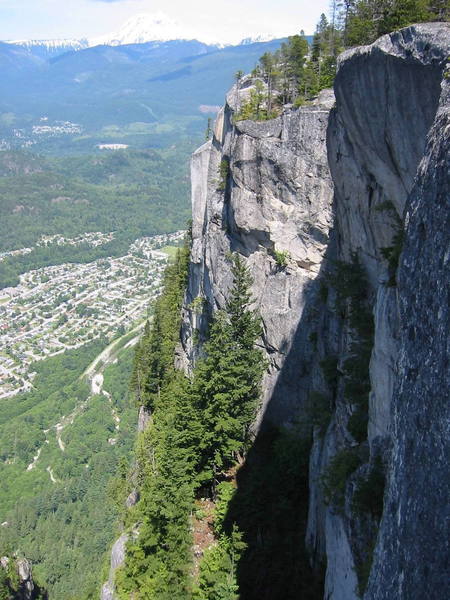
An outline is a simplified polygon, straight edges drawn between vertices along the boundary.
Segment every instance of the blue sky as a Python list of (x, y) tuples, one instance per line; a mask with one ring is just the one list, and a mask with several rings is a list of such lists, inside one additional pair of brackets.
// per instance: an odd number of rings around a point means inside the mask
[(321, 12), (327, 12), (329, 0), (183, 0), (0, 0), (0, 40), (23, 39), (34, 39), (94, 36), (101, 35), (117, 29), (129, 18), (135, 14), (161, 11), (191, 31), (206, 33), (219, 41), (254, 36), (260, 33), (268, 33), (281, 36), (293, 34), (303, 28), (307, 34), (313, 32)]

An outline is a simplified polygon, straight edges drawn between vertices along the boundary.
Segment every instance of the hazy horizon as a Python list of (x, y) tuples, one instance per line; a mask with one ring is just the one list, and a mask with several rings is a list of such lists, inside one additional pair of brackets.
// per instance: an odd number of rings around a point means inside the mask
[(237, 0), (217, 0), (213, 5), (205, 0), (194, 0), (187, 6), (180, 0), (157, 1), (149, 0), (67, 0), (63, 3), (56, 0), (40, 0), (38, 4), (33, 0), (0, 0), (0, 39), (4, 41), (30, 39), (34, 40), (75, 38), (76, 39), (103, 36), (120, 29), (127, 20), (136, 15), (160, 13), (180, 31), (186, 32), (186, 37), (201, 39), (209, 42), (236, 43), (246, 37), (266, 36), (283, 37), (297, 33), (303, 29), (308, 35), (313, 33), (321, 13), (328, 10), (329, 0), (318, 0), (312, 5), (306, 0), (282, 0), (275, 5), (271, 0), (248, 0), (243, 7)]

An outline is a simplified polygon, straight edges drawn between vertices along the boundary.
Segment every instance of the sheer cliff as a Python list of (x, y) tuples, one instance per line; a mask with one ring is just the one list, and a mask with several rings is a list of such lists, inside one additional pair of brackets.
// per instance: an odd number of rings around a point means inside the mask
[(296, 109), (287, 107), (279, 118), (265, 122), (238, 121), (234, 117), (253, 84), (249, 77), (229, 92), (225, 107), (218, 116), (213, 137), (192, 156), (193, 239), (190, 271), (177, 364), (189, 372), (201, 352), (211, 314), (225, 305), (231, 282), (229, 252), (237, 252), (244, 257), (254, 279), (252, 293), (264, 325), (260, 343), (268, 360), (261, 405), (254, 435), (272, 426), (293, 428), (298, 421), (313, 431), (309, 473), (309, 513), (305, 541), (315, 570), (326, 566), (324, 597), (331, 600), (449, 597), (448, 464), (449, 445), (448, 416), (448, 331), (450, 198), (448, 173), (449, 119), (449, 24), (415, 25), (383, 37), (372, 45), (348, 51), (341, 55), (335, 85), (336, 103), (331, 92), (323, 92), (315, 103)]
[[(325, 253), (332, 220), (333, 189), (326, 158), (326, 128), (329, 109), (335, 98), (331, 93), (324, 93), (313, 106), (298, 110), (287, 110), (277, 119), (267, 122), (240, 121), (233, 125), (233, 114), (246, 91), (245, 87), (241, 90), (233, 89), (228, 96), (226, 106), (218, 117), (213, 139), (195, 153), (192, 160), (193, 243), (189, 284), (184, 310), (182, 340), (187, 366), (192, 363), (204, 337), (211, 312), (223, 308), (231, 279), (229, 253), (236, 251), (245, 256), (254, 279), (253, 294), (263, 322), (262, 344), (267, 354), (269, 366), (263, 387), (264, 391), (263, 407), (259, 415), (279, 423), (293, 418), (302, 384), (297, 370), (298, 362), (306, 358), (291, 354), (305, 351), (306, 342), (294, 341), (304, 312), (314, 292), (312, 288)], [(226, 171), (221, 181), (221, 164)], [(299, 332), (303, 338), (309, 332)], [(294, 373), (286, 372), (292, 366)]]
[[(125, 530), (112, 549), (109, 579), (101, 591), (103, 600), (121, 597), (199, 598), (238, 597), (242, 600), (358, 600), (439, 600), (450, 596), (449, 559), (449, 405), (450, 191), (449, 187), (450, 85), (450, 24), (433, 23), (411, 26), (340, 55), (334, 87), (300, 108), (287, 105), (276, 119), (265, 121), (240, 120), (242, 105), (255, 94), (256, 80), (248, 75), (232, 88), (216, 121), (213, 136), (192, 157), (192, 245), (179, 254), (155, 314), (155, 325), (141, 344), (136, 377), (143, 385), (140, 431)], [(202, 479), (179, 496), (187, 471), (197, 478), (198, 448), (222, 433), (226, 418), (212, 419), (235, 389), (230, 370), (226, 370), (227, 383), (216, 388), (200, 376), (202, 364), (219, 375), (224, 362), (207, 360), (227, 356), (227, 336), (217, 336), (217, 310), (224, 320), (235, 291), (236, 263), (245, 277), (262, 326), (246, 349), (245, 371), (255, 337), (264, 357), (262, 397), (244, 461), (240, 445), (226, 471), (213, 467), (214, 481)], [(197, 399), (219, 397), (208, 413)], [(165, 389), (164, 372), (173, 374)], [(170, 530), (177, 517), (182, 526)], [(179, 342), (179, 310), (182, 302)]]

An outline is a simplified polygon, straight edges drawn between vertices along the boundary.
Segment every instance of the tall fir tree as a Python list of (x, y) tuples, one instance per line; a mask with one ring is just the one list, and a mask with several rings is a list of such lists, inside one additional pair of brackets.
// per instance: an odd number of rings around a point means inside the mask
[(232, 258), (233, 285), (230, 291), (230, 297), (225, 310), (216, 313), (210, 329), (210, 338), (205, 347), (206, 358), (199, 362), (195, 372), (194, 388), (198, 406), (204, 420), (205, 434), (202, 445), (202, 476), (205, 480), (212, 477), (217, 477), (241, 455), (245, 450), (250, 438), (250, 428), (255, 416), (260, 396), (260, 387), (264, 364), (261, 351), (254, 346), (260, 331), (260, 318), (250, 307), (252, 302), (250, 289), (252, 279), (241, 257), (235, 253)]

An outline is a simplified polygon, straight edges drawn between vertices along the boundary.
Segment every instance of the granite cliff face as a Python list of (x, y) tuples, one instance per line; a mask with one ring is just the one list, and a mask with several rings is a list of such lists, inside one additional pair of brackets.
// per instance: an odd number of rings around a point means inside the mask
[(431, 48), (427, 63), (434, 67), (434, 81), (430, 82), (437, 93), (431, 100), (436, 109), (433, 123), (426, 140), (426, 148), (406, 203), (405, 239), (398, 277), (399, 348), (397, 365), (398, 375), (395, 381), (392, 402), (392, 449), (388, 488), (367, 598), (381, 600), (395, 597), (440, 599), (450, 596), (450, 512), (449, 505), (450, 411), (448, 397), (450, 386), (449, 351), (450, 227), (450, 80), (447, 74), (438, 87), (440, 48), (442, 58), (448, 57), (450, 37), (449, 28), (435, 28), (422, 33)]
[[(227, 98), (227, 104), (218, 117), (213, 140), (204, 145), (192, 157), (193, 242), (189, 285), (185, 304), (180, 361), (189, 371), (198, 350), (194, 342), (204, 339), (208, 318), (213, 311), (223, 308), (231, 281), (229, 253), (237, 251), (245, 257), (254, 279), (253, 295), (263, 323), (262, 345), (268, 355), (269, 367), (263, 386), (264, 396), (260, 417), (280, 423), (294, 418), (303, 379), (297, 371), (297, 360), (304, 360), (304, 356), (295, 358), (292, 353), (305, 346), (294, 341), (327, 247), (332, 218), (333, 187), (327, 164), (325, 140), (329, 109), (335, 99), (331, 93), (324, 93), (313, 106), (298, 110), (286, 110), (283, 115), (267, 123), (242, 121), (232, 124), (233, 113), (248, 90), (245, 83), (241, 91), (233, 88)], [(296, 372), (290, 376), (286, 371), (287, 356)], [(220, 164), (225, 165), (226, 175), (221, 181)], [(279, 379), (282, 368), (285, 376)]]
[[(438, 598), (449, 597), (449, 511), (444, 499), (448, 498), (449, 418), (448, 409), (449, 369), (448, 365), (450, 217), (449, 170), (449, 80), (444, 74), (450, 50), (449, 24), (425, 24), (411, 27), (381, 38), (373, 45), (352, 50), (341, 55), (335, 86), (336, 101), (325, 91), (313, 105), (297, 109), (287, 108), (279, 118), (267, 122), (233, 121), (233, 115), (252, 84), (250, 78), (231, 90), (217, 120), (213, 139), (195, 152), (192, 161), (193, 242), (188, 290), (185, 301), (178, 364), (188, 372), (201, 352), (210, 314), (225, 304), (231, 281), (229, 251), (243, 255), (254, 278), (253, 295), (264, 324), (261, 342), (269, 363), (263, 386), (264, 394), (255, 432), (270, 423), (287, 426), (303, 416), (313, 397), (325, 397), (330, 414), (324, 427), (315, 426), (310, 459), (310, 501), (306, 542), (314, 566), (326, 563), (324, 598), (329, 600)], [(333, 456), (354, 456), (356, 466), (348, 472), (340, 504), (325, 501), (321, 479), (333, 465)], [(367, 325), (356, 323), (356, 301), (346, 296), (339, 268), (363, 273), (364, 293), (357, 306)], [(377, 491), (381, 508), (364, 506), (360, 491), (375, 481), (375, 475), (387, 485)], [(356, 381), (368, 395), (367, 405), (349, 399), (349, 385)], [(361, 355), (368, 352), (367, 369)]]

